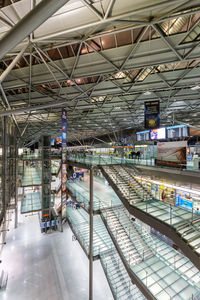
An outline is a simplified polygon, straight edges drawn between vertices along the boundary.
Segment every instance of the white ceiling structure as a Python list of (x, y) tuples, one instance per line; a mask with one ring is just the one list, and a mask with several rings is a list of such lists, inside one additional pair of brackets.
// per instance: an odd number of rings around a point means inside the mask
[[(161, 118), (161, 125), (170, 125), (176, 123), (187, 123), (198, 127), (200, 114), (200, 50), (200, 0), (194, 0), (84, 0), (70, 0), (45, 21), (35, 23), (31, 33), (23, 32), (21, 40), (16, 33), (16, 43), (6, 49), (2, 50), (6, 44), (5, 37), (9, 36), (22, 23), (25, 32), (28, 25), (26, 15), (37, 8), (38, 0), (21, 0), (0, 8), (0, 68), (1, 74), (5, 74), (7, 68), (13, 62), (13, 69), (7, 72), (5, 79), (1, 82), (0, 116), (12, 115), (24, 143), (37, 140), (40, 135), (48, 133), (55, 137), (61, 134), (61, 108), (66, 108), (68, 115), (68, 141), (80, 141), (92, 137), (98, 137), (118, 131), (129, 129), (138, 130), (143, 129), (144, 119), (144, 102), (150, 100), (160, 100)], [(15, 55), (20, 55), (14, 63)], [(34, 16), (40, 18), (38, 11)]]

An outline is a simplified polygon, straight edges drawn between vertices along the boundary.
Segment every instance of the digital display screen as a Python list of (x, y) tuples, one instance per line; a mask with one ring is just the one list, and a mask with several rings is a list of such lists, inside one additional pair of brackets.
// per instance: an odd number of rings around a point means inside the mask
[(150, 131), (148, 130), (146, 131), (138, 132), (136, 133), (137, 141), (148, 141), (150, 138), (149, 133), (150, 135)]
[(150, 131), (150, 136), (151, 140), (164, 139), (166, 138), (166, 129), (164, 128), (160, 128), (158, 129), (154, 129)]
[(178, 138), (187, 137), (188, 135), (188, 127), (183, 125), (179, 125), (175, 126), (167, 127), (167, 138)]
[(55, 140), (53, 139), (51, 139), (51, 146), (54, 146), (55, 144)]

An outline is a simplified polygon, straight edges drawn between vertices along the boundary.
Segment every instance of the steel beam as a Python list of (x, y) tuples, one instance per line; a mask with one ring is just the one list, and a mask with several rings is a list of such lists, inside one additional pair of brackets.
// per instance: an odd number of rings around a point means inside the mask
[(6, 69), (0, 76), (0, 85), (3, 82), (13, 68), (17, 63), (18, 61), (22, 56), (27, 48), (29, 44), (30, 43), (26, 44), (15, 58)]
[(88, 44), (85, 40), (84, 44), (93, 49), (93, 51), (99, 55), (101, 57), (115, 69), (118, 71), (120, 71), (120, 69), (113, 63), (103, 54), (102, 55), (101, 51), (97, 51), (91, 44)]
[(143, 14), (144, 12), (148, 12), (154, 9), (161, 9), (165, 7), (169, 6), (173, 4), (174, 5), (177, 3), (182, 3), (182, 0), (168, 0), (161, 3), (156, 4), (152, 5), (148, 5), (142, 8), (136, 9), (120, 15), (120, 14), (115, 16), (97, 21), (92, 23), (88, 22), (89, 23), (85, 24), (72, 28), (63, 30), (59, 32), (48, 34), (40, 37), (34, 40), (35, 42), (37, 41), (54, 38), (55, 36), (58, 37), (58, 36), (77, 31), (85, 29), (90, 28), (93, 26), (100, 26), (104, 24), (110, 23), (120, 19), (129, 18), (127, 17), (135, 16), (138, 14)]
[(110, 0), (110, 1), (108, 5), (107, 9), (104, 16), (104, 19), (108, 19), (106, 18), (111, 14), (115, 1), (116, 0)]
[(134, 45), (130, 52), (122, 64), (120, 68), (120, 70), (123, 70), (123, 68), (128, 60), (129, 60), (130, 56), (131, 58), (137, 50), (138, 46), (139, 46), (140, 42), (145, 34), (149, 28), (149, 26), (148, 26), (144, 28), (139, 37), (136, 43), (135, 45), (134, 43)]
[(179, 59), (181, 62), (183, 59), (182, 57), (177, 51), (171, 44), (164, 35), (160, 27), (158, 27), (160, 26), (156, 24), (152, 24), (152, 26), (157, 33), (158, 33), (161, 38), (165, 43), (174, 53)]
[(92, 12), (101, 20), (102, 19), (102, 15), (101, 14), (93, 5), (88, 3), (87, 0), (81, 0), (88, 8), (88, 9)]
[(70, 0), (61, 0), (57, 1), (53, 0), (43, 0), (34, 8), (27, 14), (1, 39), (0, 44), (0, 59), (2, 58), (12, 49), (25, 38), (33, 31), (37, 28), (52, 15), (65, 4)]
[[(6, 103), (9, 109), (11, 109), (9, 102), (3, 89), (1, 83), (0, 84), (0, 91), (4, 100)], [(21, 132), (15, 117), (16, 116), (12, 115), (13, 120), (18, 130), (20, 135), (21, 135)]]

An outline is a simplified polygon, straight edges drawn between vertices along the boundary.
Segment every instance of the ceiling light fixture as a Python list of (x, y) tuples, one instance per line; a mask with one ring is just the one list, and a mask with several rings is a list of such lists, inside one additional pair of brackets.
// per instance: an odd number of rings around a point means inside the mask
[(147, 96), (152, 94), (151, 93), (150, 91), (145, 91), (147, 92), (142, 93)]
[(200, 86), (198, 85), (191, 87), (191, 90), (196, 90), (200, 89)]

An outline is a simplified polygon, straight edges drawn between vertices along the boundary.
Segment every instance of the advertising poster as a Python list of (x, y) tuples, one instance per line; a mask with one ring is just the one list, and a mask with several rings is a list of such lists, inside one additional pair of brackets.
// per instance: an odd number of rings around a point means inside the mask
[(158, 153), (156, 161), (156, 165), (165, 166), (184, 167), (186, 166), (186, 153), (187, 141), (181, 141), (177, 142), (161, 142), (157, 144), (158, 148)]
[(67, 137), (67, 131), (66, 127), (67, 125), (66, 123), (67, 113), (65, 109), (62, 109), (62, 148), (66, 147)]
[(159, 101), (148, 101), (144, 103), (144, 118), (145, 122), (144, 127), (147, 129), (152, 129), (159, 128), (160, 122), (160, 108)]
[(157, 128), (159, 129), (154, 129), (150, 131), (150, 139), (153, 140), (166, 139), (166, 129), (164, 128)]
[(200, 136), (200, 128), (199, 130), (194, 128), (191, 128), (190, 126), (189, 131), (189, 135), (192, 136)]

